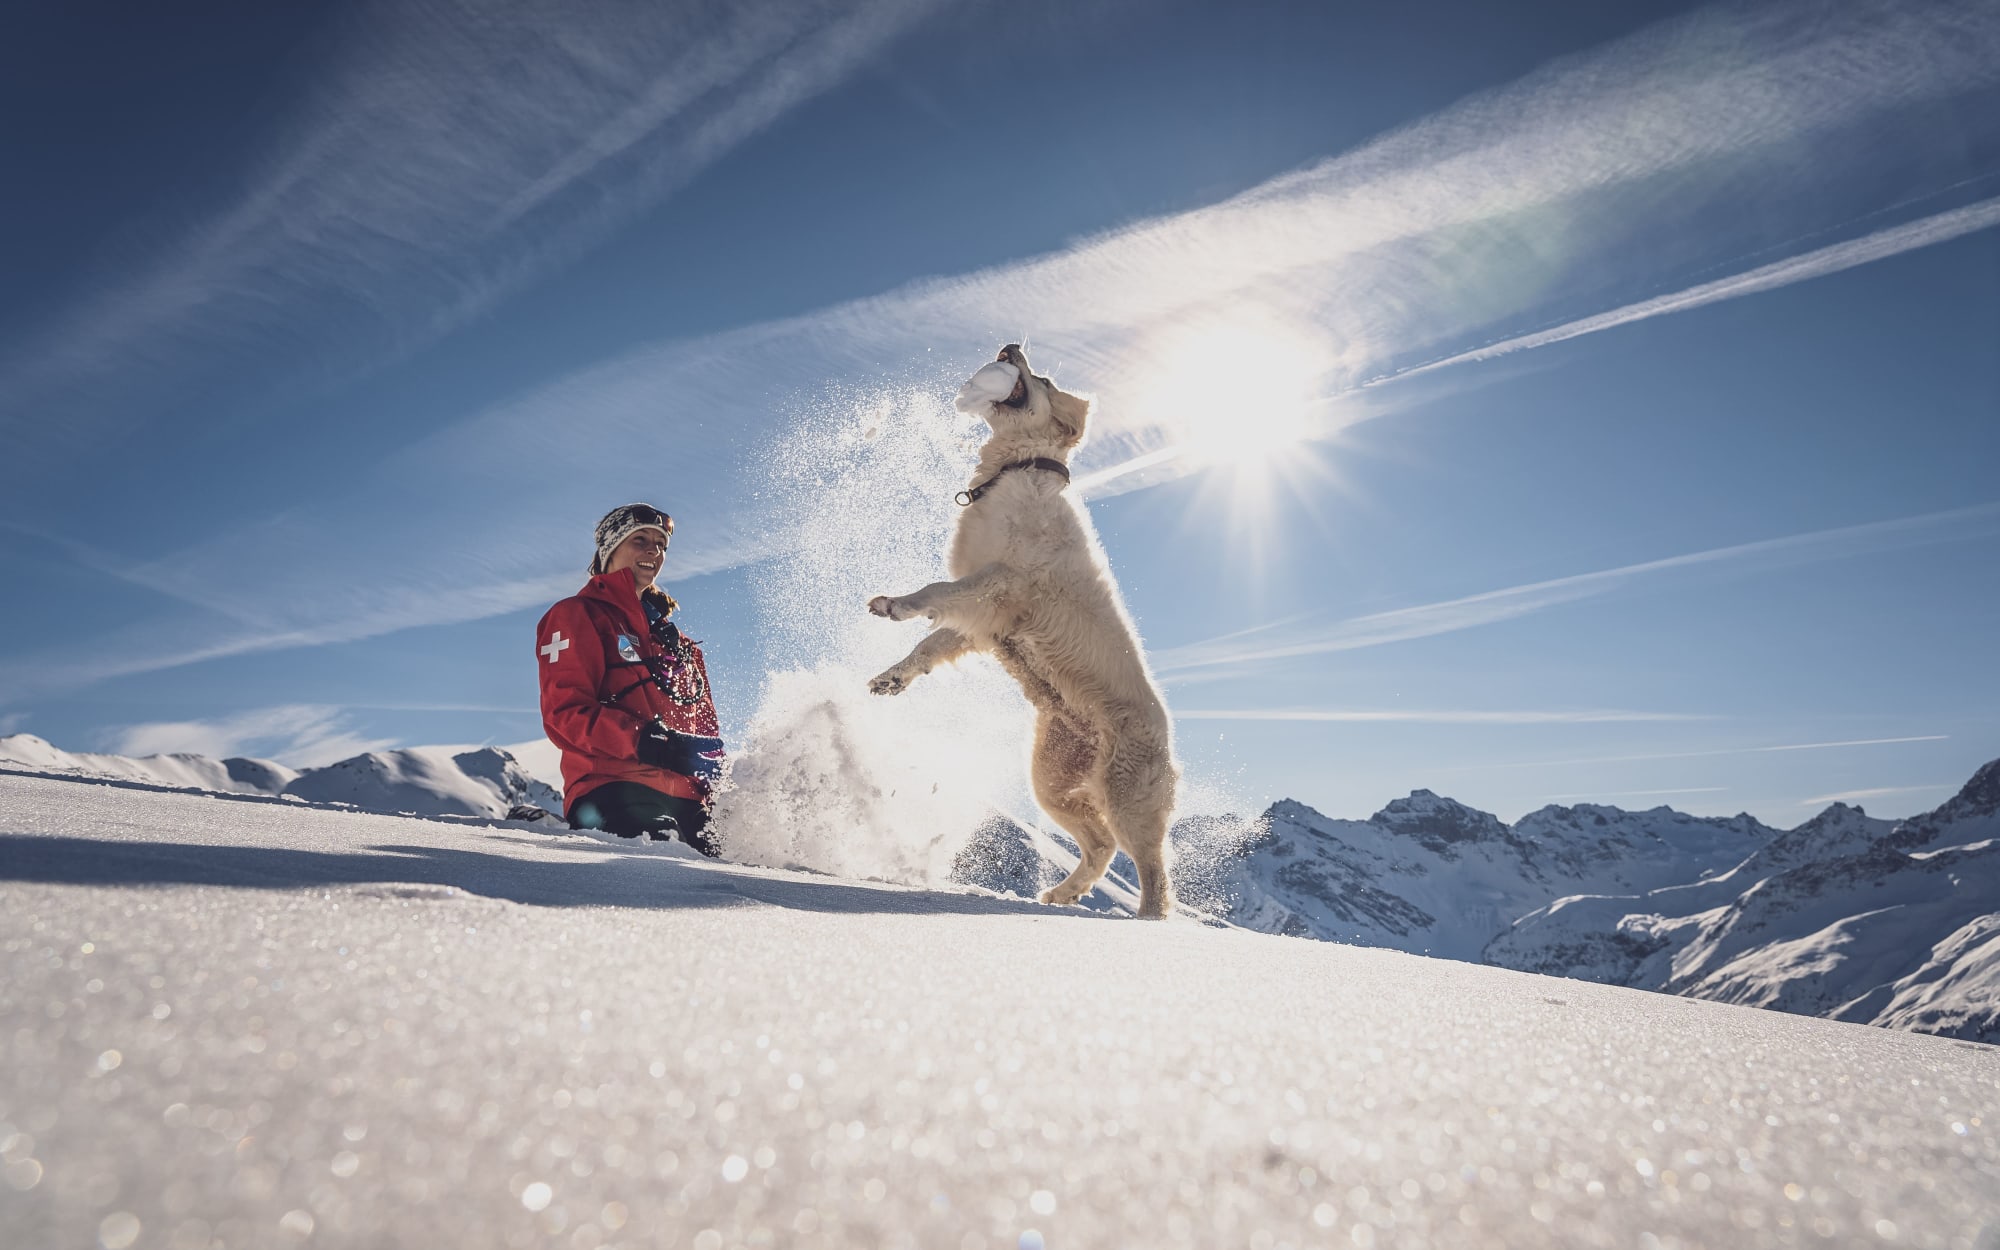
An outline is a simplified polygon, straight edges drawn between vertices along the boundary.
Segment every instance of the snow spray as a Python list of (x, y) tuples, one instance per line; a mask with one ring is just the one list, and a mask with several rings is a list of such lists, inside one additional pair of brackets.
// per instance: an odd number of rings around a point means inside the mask
[[(997, 812), (1029, 830), (1037, 854), (1054, 864), (1047, 885), (1076, 861), (1067, 836), (1043, 824), (1026, 777), (1033, 714), (1015, 683), (989, 656), (976, 655), (939, 667), (893, 698), (868, 693), (866, 681), (906, 654), (930, 628), (928, 620), (894, 623), (866, 613), (872, 594), (904, 594), (948, 576), (944, 555), (958, 510), (952, 505), (988, 432), (983, 422), (955, 411), (946, 386), (829, 397), (803, 412), (771, 454), (760, 513), (779, 554), (753, 573), (767, 679), (717, 805), (716, 826), (728, 857), (741, 862), (929, 886), (949, 885), (958, 856)], [(1261, 822), (1216, 813), (1245, 810), (1215, 786), (1183, 780), (1174, 835), (1176, 887), (1183, 901), (1206, 912), (1227, 912), (1224, 876), (1243, 844), (1262, 834)], [(1126, 902), (1130, 883), (1106, 883), (1106, 901)], [(1129, 876), (1129, 865), (1119, 859), (1113, 876)]]
[(801, 414), (790, 433), (771, 453), (761, 513), (781, 554), (753, 571), (767, 680), (717, 808), (716, 824), (730, 859), (762, 865), (804, 868), (849, 877), (941, 886), (949, 880), (951, 864), (979, 827), (999, 811), (1034, 820), (1025, 774), (1031, 712), (1015, 685), (988, 656), (972, 656), (933, 671), (896, 697), (870, 695), (867, 680), (906, 654), (929, 629), (927, 620), (896, 623), (869, 615), (864, 604), (873, 594), (903, 594), (948, 576), (943, 558), (956, 511), (952, 504), (986, 431), (982, 423), (954, 412), (941, 387), (859, 396), (834, 394)]

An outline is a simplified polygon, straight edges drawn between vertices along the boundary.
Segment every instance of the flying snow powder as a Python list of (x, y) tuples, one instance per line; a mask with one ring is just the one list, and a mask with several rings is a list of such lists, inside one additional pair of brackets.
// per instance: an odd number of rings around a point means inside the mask
[[(864, 604), (875, 594), (903, 594), (948, 576), (944, 555), (958, 511), (951, 496), (962, 488), (988, 430), (982, 421), (959, 412), (941, 385), (865, 394), (835, 394), (802, 408), (788, 435), (771, 451), (760, 513), (781, 555), (760, 566), (754, 576), (767, 679), (717, 804), (716, 826), (729, 858), (741, 862), (920, 885), (949, 885), (958, 856), (997, 813), (1055, 834), (1033, 803), (1026, 773), (1032, 714), (1016, 685), (989, 656), (975, 655), (936, 669), (893, 698), (868, 693), (867, 680), (905, 655), (931, 627), (925, 620), (896, 623), (869, 615)], [(1210, 815), (1176, 828), (1177, 886), (1186, 902), (1210, 908), (1227, 853), (1260, 830), (1241, 820)], [(1183, 815), (1245, 810), (1213, 786), (1183, 782)], [(1032, 840), (1059, 875), (1075, 862), (1059, 833)], [(988, 367), (975, 376), (988, 389), (1013, 383)]]

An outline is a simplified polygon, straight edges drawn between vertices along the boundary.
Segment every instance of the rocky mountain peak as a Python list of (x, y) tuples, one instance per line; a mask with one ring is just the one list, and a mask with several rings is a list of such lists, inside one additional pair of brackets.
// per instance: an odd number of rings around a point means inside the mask
[(1475, 809), (1426, 789), (1416, 789), (1406, 798), (1393, 800), (1370, 818), (1369, 822), (1417, 840), (1436, 852), (1458, 844), (1505, 839), (1509, 828), (1494, 815)]
[(2000, 836), (2000, 758), (1980, 767), (1958, 793), (1934, 810), (1911, 818), (1898, 825), (1889, 840), (1899, 850), (1912, 851)]
[(1995, 759), (1982, 766), (1958, 793), (1941, 808), (1938, 814), (1953, 820), (1987, 817), (2000, 811), (2000, 759)]

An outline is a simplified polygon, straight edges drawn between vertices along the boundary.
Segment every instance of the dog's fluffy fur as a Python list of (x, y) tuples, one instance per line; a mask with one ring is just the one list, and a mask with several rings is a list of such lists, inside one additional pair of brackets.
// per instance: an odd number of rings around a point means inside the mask
[(1019, 345), (1008, 345), (998, 355), (1021, 373), (1013, 395), (981, 412), (992, 432), (982, 451), (972, 482), (991, 488), (960, 513), (948, 556), (952, 581), (936, 582), (910, 594), (871, 599), (869, 611), (897, 620), (927, 616), (936, 626), (908, 656), (869, 682), (873, 692), (893, 696), (937, 665), (973, 651), (990, 652), (1019, 683), (1037, 713), (1031, 763), (1034, 791), (1043, 810), (1076, 838), (1082, 858), (1070, 876), (1041, 896), (1044, 903), (1072, 905), (1099, 881), (1117, 848), (1126, 851), (1138, 869), (1142, 917), (1163, 918), (1172, 910), (1167, 833), (1179, 772), (1173, 756), (1170, 720), (1088, 517), (1055, 472), (1003, 467), (1040, 457), (1065, 463), (1082, 441), (1090, 403), (1033, 374)]

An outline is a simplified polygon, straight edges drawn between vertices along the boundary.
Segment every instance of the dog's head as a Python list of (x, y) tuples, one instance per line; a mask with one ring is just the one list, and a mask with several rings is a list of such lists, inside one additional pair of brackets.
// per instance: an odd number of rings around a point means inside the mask
[(1014, 366), (1020, 375), (1010, 396), (990, 403), (985, 418), (995, 434), (1024, 440), (1049, 441), (1066, 453), (1082, 443), (1091, 401), (1059, 389), (1050, 378), (1034, 374), (1019, 344), (1009, 344), (1001, 348), (996, 358)]

